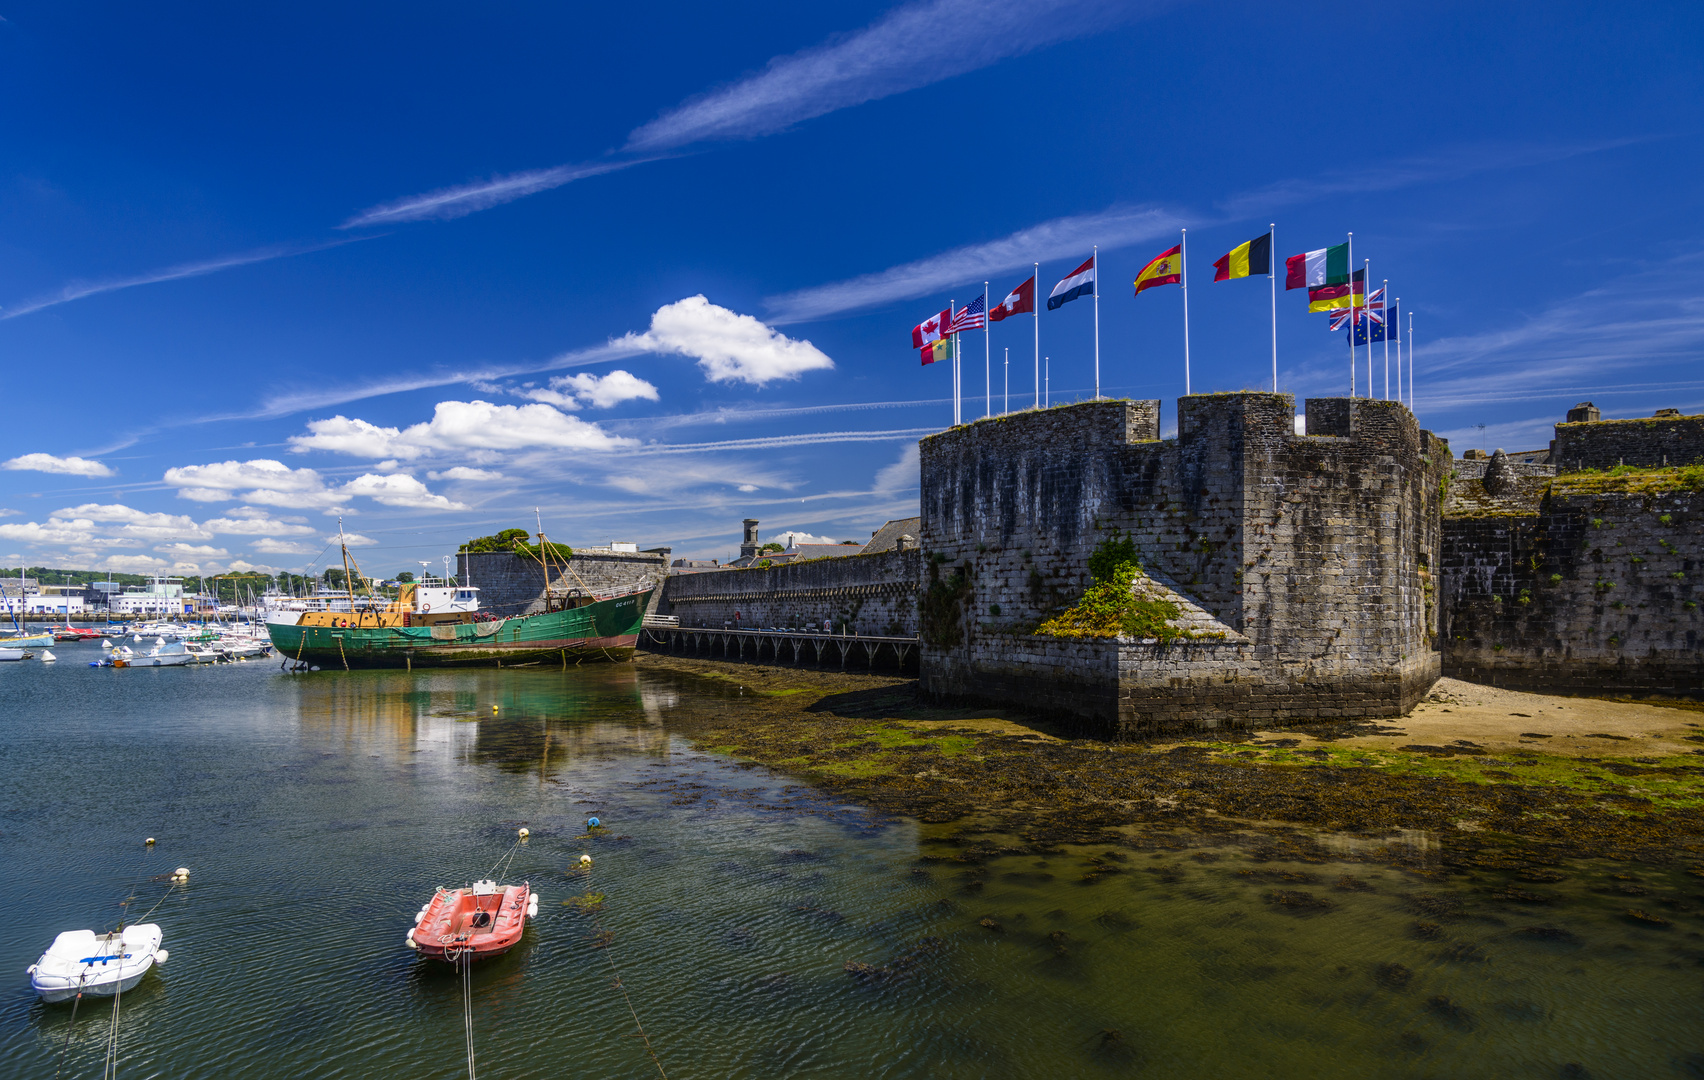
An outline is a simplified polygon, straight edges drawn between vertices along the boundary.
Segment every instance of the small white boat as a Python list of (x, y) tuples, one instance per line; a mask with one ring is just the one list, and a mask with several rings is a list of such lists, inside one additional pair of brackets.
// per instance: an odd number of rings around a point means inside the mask
[(80, 993), (107, 996), (133, 989), (154, 964), (166, 962), (168, 954), (161, 948), (162, 932), (157, 924), (141, 924), (103, 935), (87, 930), (68, 931), (60, 934), (36, 963), (27, 969), (34, 991), (46, 1002), (67, 1001)]
[(131, 656), (127, 666), (138, 667), (180, 666), (198, 662), (198, 658), (182, 642), (160, 642), (148, 653)]
[(0, 662), (7, 661), (20, 661), (32, 655), (34, 655), (22, 648), (0, 646)]

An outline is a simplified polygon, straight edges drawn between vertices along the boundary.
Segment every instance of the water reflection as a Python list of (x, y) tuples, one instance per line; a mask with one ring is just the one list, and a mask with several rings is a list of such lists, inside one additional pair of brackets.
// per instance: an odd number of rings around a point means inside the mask
[[(1111, 844), (1043, 847), (978, 821), (935, 826), (887, 819), (775, 772), (723, 760), (669, 734), (670, 717), (688, 709), (739, 709), (738, 699), (613, 664), (573, 671), (278, 674), (253, 668), (121, 681), (124, 671), (36, 667), (0, 686), (18, 708), (0, 714), (6, 828), (0, 831), (0, 902), (35, 911), (44, 892), (59, 899), (49, 915), (0, 925), (0, 962), (20, 973), (59, 929), (110, 924), (133, 883), (177, 864), (195, 867), (191, 885), (157, 912), (173, 961), (125, 999), (122, 1027), (125, 1075), (285, 1077), (454, 1076), (462, 1057), (460, 981), (405, 950), (401, 936), (431, 888), (485, 873), (529, 823), (509, 876), (533, 881), (543, 904), (521, 947), (475, 972), (475, 1031), (481, 1071), (492, 1076), (641, 1076), (649, 1069), (608, 969), (612, 956), (671, 1077), (1687, 1076), (1704, 1069), (1704, 880), (1685, 869), (1618, 863), (1499, 864), (1494, 847), (1464, 873), (1447, 836), (1131, 830)], [(63, 1047), (71, 1075), (99, 1067), (107, 1013), (41, 1007), (18, 977), (0, 996), (0, 1058), (11, 1075), (50, 1075)], [(590, 915), (567, 901), (602, 892), (610, 948), (599, 949)], [(595, 812), (610, 828), (585, 840), (584, 818)], [(570, 871), (583, 850), (596, 859), (592, 873)], [(153, 884), (134, 891), (148, 905), (165, 894)], [(89, 776), (124, 776), (124, 785), (89, 785)]]

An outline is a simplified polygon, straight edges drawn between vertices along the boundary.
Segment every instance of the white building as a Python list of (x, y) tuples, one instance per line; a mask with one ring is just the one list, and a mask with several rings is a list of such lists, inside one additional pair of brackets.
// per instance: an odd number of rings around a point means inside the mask
[(23, 611), (28, 614), (82, 615), (88, 610), (83, 586), (59, 586), (47, 585), (40, 587), (39, 592), (25, 596)]
[(186, 596), (181, 578), (156, 577), (149, 585), (141, 588), (128, 588), (121, 594), (110, 597), (109, 610), (115, 614), (152, 615), (179, 615), (194, 612), (193, 598)]

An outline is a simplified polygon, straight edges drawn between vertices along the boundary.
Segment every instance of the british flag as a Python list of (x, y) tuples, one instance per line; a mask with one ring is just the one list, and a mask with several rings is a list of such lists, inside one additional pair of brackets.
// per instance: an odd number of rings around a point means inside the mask
[(978, 297), (965, 308), (956, 310), (951, 317), (949, 333), (958, 333), (963, 331), (984, 328), (986, 324), (986, 312), (985, 297)]
[[(1369, 322), (1373, 325), (1382, 325), (1384, 321), (1383, 311), (1385, 290), (1382, 288), (1371, 293), (1366, 299), (1364, 305), (1357, 306), (1353, 311), (1355, 326), (1364, 328)], [(1329, 320), (1328, 331), (1335, 331), (1349, 325), (1352, 313), (1349, 308), (1331, 309), (1327, 314)]]

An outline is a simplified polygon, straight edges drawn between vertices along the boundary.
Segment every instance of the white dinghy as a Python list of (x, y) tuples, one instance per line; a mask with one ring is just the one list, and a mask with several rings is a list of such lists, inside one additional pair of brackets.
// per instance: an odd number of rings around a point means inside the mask
[(36, 963), (27, 969), (33, 988), (43, 1001), (51, 1003), (68, 1000), (80, 994), (110, 996), (133, 989), (155, 963), (165, 964), (168, 954), (161, 948), (162, 932), (158, 925), (149, 923), (132, 926), (104, 935), (88, 930), (67, 931), (60, 934)]

